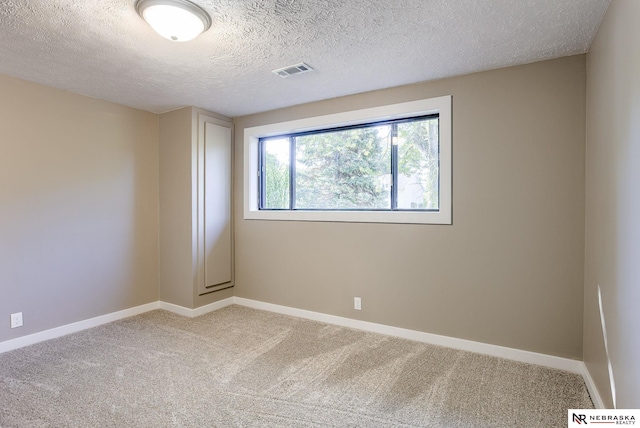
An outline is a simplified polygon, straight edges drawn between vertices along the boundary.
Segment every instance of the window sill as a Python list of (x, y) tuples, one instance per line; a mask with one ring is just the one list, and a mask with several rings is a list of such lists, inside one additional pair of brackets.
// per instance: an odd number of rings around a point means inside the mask
[(370, 223), (395, 223), (418, 224), (451, 224), (451, 219), (450, 210), (432, 211), (322, 211), (311, 211), (297, 210), (293, 211), (285, 210), (280, 211), (274, 210), (252, 210), (245, 213), (245, 219), (256, 220), (295, 221), (329, 222)]

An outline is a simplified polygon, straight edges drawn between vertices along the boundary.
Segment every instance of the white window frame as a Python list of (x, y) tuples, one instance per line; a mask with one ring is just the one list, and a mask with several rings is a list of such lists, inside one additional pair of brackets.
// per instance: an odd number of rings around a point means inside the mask
[[(452, 224), (452, 99), (450, 95), (427, 99), (339, 113), (247, 128), (244, 129), (244, 219), (266, 220), (337, 222), (398, 223), (423, 224)], [(258, 142), (260, 138), (381, 121), (421, 116), (432, 114), (439, 114), (440, 175), (439, 190), (440, 205), (438, 211), (350, 211), (260, 210), (258, 196), (259, 188), (258, 165)]]

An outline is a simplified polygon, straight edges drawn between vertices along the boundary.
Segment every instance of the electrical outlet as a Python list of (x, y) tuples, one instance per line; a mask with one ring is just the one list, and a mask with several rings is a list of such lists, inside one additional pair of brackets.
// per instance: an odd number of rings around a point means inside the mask
[(18, 312), (18, 313), (11, 314), (11, 328), (14, 328), (23, 326), (23, 321), (22, 312)]
[(362, 309), (361, 304), (361, 298), (359, 297), (354, 297), (354, 309), (356, 310), (360, 310)]

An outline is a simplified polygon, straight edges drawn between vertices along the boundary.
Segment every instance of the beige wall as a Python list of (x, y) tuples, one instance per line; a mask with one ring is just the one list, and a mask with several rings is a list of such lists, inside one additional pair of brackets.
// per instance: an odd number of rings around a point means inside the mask
[(640, 266), (640, 50), (640, 28), (637, 21), (640, 16), (640, 3), (636, 0), (614, 0), (611, 4), (590, 51), (587, 64), (587, 98), (586, 251), (584, 322), (584, 360), (606, 405), (610, 408), (613, 404), (608, 368), (608, 361), (604, 344), (597, 293), (598, 283), (602, 291), (602, 303), (608, 340), (608, 347), (615, 385), (618, 408), (640, 408)]
[[(235, 195), (236, 207), (236, 296), (422, 331), (571, 358), (582, 357), (582, 313), (584, 252), (585, 59), (583, 55), (362, 94), (238, 118), (236, 122)], [(242, 220), (243, 165), (243, 128), (325, 114), (444, 95), (453, 94), (453, 226), (298, 222)], [(362, 296), (363, 311), (353, 311), (353, 296)]]
[[(158, 116), (153, 114), (0, 75), (0, 306), (0, 341), (44, 330), (158, 300), (157, 274), (158, 266)], [(9, 314), (20, 311), (24, 314), (24, 328), (9, 329)]]
[(160, 300), (188, 308), (193, 308), (193, 281), (195, 270), (193, 263), (192, 246), (192, 174), (191, 176), (192, 150), (191, 136), (192, 130), (192, 108), (184, 108), (160, 115), (160, 134), (159, 138), (160, 152), (160, 258), (159, 293)]

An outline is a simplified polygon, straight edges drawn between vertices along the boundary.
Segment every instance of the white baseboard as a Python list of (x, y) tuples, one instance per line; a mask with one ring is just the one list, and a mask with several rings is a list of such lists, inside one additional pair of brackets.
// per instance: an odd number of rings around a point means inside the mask
[(159, 309), (163, 309), (186, 317), (192, 318), (203, 315), (210, 312), (215, 311), (220, 309), (234, 304), (234, 297), (230, 297), (225, 299), (218, 301), (212, 303), (195, 309), (191, 309), (187, 308), (177, 305), (161, 301), (159, 301)]
[(603, 401), (587, 367), (585, 363), (581, 362), (582, 369), (581, 373), (586, 385), (588, 391), (590, 395), (594, 405), (596, 409), (605, 409)]
[(322, 322), (372, 332), (398, 337), (421, 342), (513, 360), (567, 371), (578, 374), (583, 374), (583, 365), (582, 361), (559, 357), (511, 348), (417, 331), (331, 315), (257, 301), (238, 297), (234, 297), (234, 303), (239, 305)]
[(37, 343), (91, 328), (122, 319), (160, 308), (159, 307), (159, 301), (150, 303), (108, 314), (69, 324), (43, 331), (2, 342), (0, 342), (0, 353), (9, 351)]
[(154, 310), (163, 309), (186, 317), (193, 318), (222, 308), (234, 304), (233, 298), (227, 298), (195, 309), (191, 309), (162, 301), (158, 301), (119, 311), (65, 325), (47, 330), (5, 341), (0, 342), (0, 353), (6, 352), (41, 342), (77, 332)]
[(361, 330), (457, 349), (568, 371), (582, 375), (589, 392), (596, 408), (605, 408), (592, 378), (585, 364), (581, 361), (500, 346), (417, 331), (310, 311), (238, 297), (231, 297), (195, 309), (191, 309), (161, 301), (151, 303), (89, 319), (6, 341), (0, 343), (0, 353), (9, 351), (90, 328), (153, 310), (162, 309), (192, 318), (235, 304), (248, 307)]

